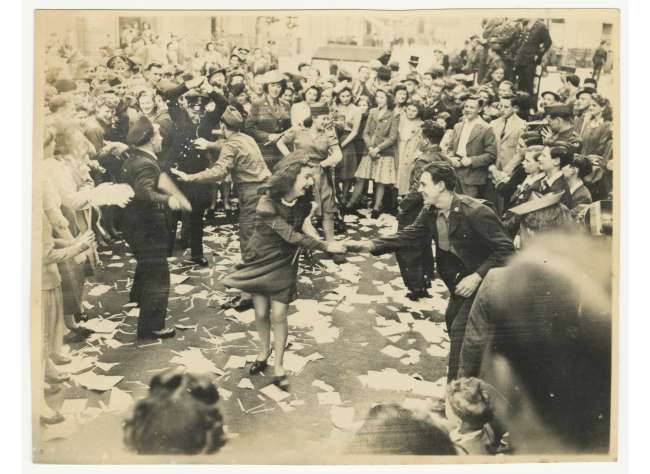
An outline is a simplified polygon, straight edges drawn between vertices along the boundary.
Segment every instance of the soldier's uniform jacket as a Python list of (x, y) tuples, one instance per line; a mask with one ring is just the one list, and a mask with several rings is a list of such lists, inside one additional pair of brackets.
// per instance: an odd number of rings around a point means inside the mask
[[(192, 121), (187, 111), (177, 102), (180, 96), (189, 91), (185, 83), (171, 89), (160, 93), (167, 103), (169, 114), (173, 123), (173, 128), (169, 134), (171, 143), (167, 152), (170, 162), (164, 164), (165, 169), (177, 166), (179, 170), (189, 174), (193, 174), (207, 169), (210, 165), (214, 158), (209, 151), (196, 149), (193, 143), (198, 137), (213, 140), (212, 130), (218, 126), (221, 116), (227, 105), (226, 99), (222, 95), (212, 92), (208, 98), (215, 103), (215, 109), (210, 112), (206, 112), (198, 125)], [(181, 183), (180, 186), (190, 201), (209, 199), (211, 192), (211, 185), (202, 183)]]
[(137, 148), (129, 148), (128, 157), (124, 162), (122, 168), (122, 182), (129, 184), (134, 191), (134, 196), (124, 209), (123, 224), (126, 230), (147, 229), (150, 233), (167, 232), (168, 206), (169, 196), (158, 191), (158, 183), (161, 171), (158, 161), (152, 154)]
[[(448, 219), (449, 226), (448, 237), (453, 251), (462, 262), (468, 273), (477, 273), (483, 278), (491, 268), (503, 266), (514, 251), (513, 244), (505, 229), (493, 211), (478, 200), (467, 196), (454, 193)], [(438, 253), (436, 220), (438, 211), (432, 206), (425, 206), (413, 224), (390, 236), (375, 239), (371, 242), (375, 245), (372, 255), (379, 255), (401, 249), (415, 246), (430, 245), (432, 238), (436, 243), (436, 249)], [(441, 273), (445, 270), (440, 268)]]
[(540, 21), (536, 21), (530, 28), (524, 29), (520, 37), (518, 50), (515, 59), (515, 64), (527, 64), (534, 61), (538, 63), (542, 56), (548, 49), (551, 45), (552, 41), (548, 30), (545, 24)]

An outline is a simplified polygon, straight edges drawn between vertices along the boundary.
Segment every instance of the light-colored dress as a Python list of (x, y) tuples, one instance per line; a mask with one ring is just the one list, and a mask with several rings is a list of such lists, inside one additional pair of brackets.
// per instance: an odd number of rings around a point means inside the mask
[(397, 175), (397, 185), (399, 195), (406, 195), (409, 191), (411, 173), (422, 138), (421, 131), (421, 126), (422, 122), (420, 119), (410, 120), (401, 117), (399, 126), (397, 162), (398, 166)]
[(368, 154), (363, 157), (355, 174), (356, 178), (372, 180), (379, 184), (395, 185), (397, 181), (397, 176), (395, 162), (395, 149), (398, 136), (399, 120), (399, 114), (391, 110), (380, 111), (377, 107), (370, 111), (363, 135), (367, 149), (374, 147), (379, 147), (378, 157), (373, 158)]

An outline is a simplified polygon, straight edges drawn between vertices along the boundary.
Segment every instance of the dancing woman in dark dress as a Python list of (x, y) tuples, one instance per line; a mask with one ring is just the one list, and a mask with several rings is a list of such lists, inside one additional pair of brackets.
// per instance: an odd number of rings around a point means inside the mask
[(313, 170), (308, 157), (300, 152), (295, 152), (286, 157), (278, 165), (265, 185), (260, 188), (261, 197), (257, 206), (255, 230), (243, 254), (243, 261), (234, 272), (225, 277), (223, 281), (227, 287), (237, 288), (252, 294), (256, 317), (256, 325), (260, 340), (260, 351), (257, 359), (249, 369), (250, 374), (254, 375), (264, 370), (272, 350), (270, 343), (270, 332), (273, 331), (275, 352), (275, 384), (284, 389), (289, 388), (283, 364), (283, 357), (288, 333), (287, 318), (287, 306), (295, 298), (299, 255), (302, 250), (319, 250), (335, 253), (344, 253), (346, 248), (343, 243), (334, 241), (328, 242), (320, 240), (310, 220), (315, 207), (304, 194), (314, 183)]

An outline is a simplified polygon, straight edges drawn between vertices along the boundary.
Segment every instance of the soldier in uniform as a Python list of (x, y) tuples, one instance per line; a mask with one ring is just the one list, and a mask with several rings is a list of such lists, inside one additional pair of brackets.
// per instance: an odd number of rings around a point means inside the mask
[(517, 53), (515, 57), (515, 71), (517, 78), (518, 90), (526, 92), (532, 96), (535, 95), (534, 86), (534, 80), (536, 73), (536, 68), (541, 62), (542, 58), (551, 45), (552, 41), (548, 29), (542, 20), (538, 20), (529, 26), (529, 19), (524, 19), (521, 24), (523, 28)]
[(147, 117), (140, 116), (129, 132), (127, 139), (130, 149), (122, 170), (122, 180), (134, 189), (134, 199), (125, 207), (123, 219), (124, 236), (137, 262), (130, 298), (140, 306), (140, 314), (138, 320), (137, 337), (142, 339), (149, 338), (166, 338), (174, 336), (174, 328), (165, 328), (170, 281), (169, 269), (167, 259), (169, 242), (167, 237), (170, 220), (169, 210), (180, 210), (186, 202), (178, 197), (162, 193), (158, 188), (161, 171), (156, 154), (163, 147), (158, 125), (153, 125)]
[[(258, 189), (271, 174), (254, 139), (242, 132), (244, 121), (242, 116), (233, 106), (228, 106), (221, 118), (221, 129), (226, 141), (211, 142), (205, 143), (205, 147), (219, 151), (219, 158), (210, 168), (195, 174), (187, 174), (177, 171), (180, 181), (188, 183), (195, 182), (222, 182), (229, 174), (239, 191), (240, 211), (239, 216), (240, 248), (243, 253), (254, 230), (255, 211), (259, 198)], [(240, 311), (252, 308), (252, 300), (250, 294), (242, 293), (226, 303), (221, 307), (234, 308)]]
[(288, 105), (280, 99), (286, 87), (286, 81), (278, 71), (273, 70), (263, 76), (263, 83), (264, 97), (261, 101), (253, 103), (247, 126), (246, 133), (254, 138), (261, 151), (268, 168), (272, 169), (283, 157), (275, 145), (284, 132), (291, 127), (290, 112)]
[(457, 377), (459, 357), (468, 315), (478, 288), (490, 269), (503, 266), (514, 252), (512, 240), (493, 211), (478, 200), (454, 192), (457, 180), (453, 167), (445, 162), (436, 162), (425, 167), (420, 177), (419, 189), (423, 196), (424, 207), (413, 224), (392, 235), (365, 242), (351, 242), (347, 244), (348, 250), (368, 250), (375, 256), (402, 249), (428, 245), (435, 241), (437, 270), (449, 290), (451, 296), (445, 315), (447, 328), (451, 341), (448, 376), (449, 382)]
[[(174, 124), (173, 135), (174, 150), (169, 152), (179, 170), (185, 173), (197, 173), (208, 168), (213, 158), (211, 151), (201, 147), (202, 141), (212, 138), (212, 130), (217, 127), (222, 114), (227, 105), (226, 98), (214, 89), (208, 94), (198, 93), (197, 89), (204, 83), (205, 78), (200, 77), (188, 81), (178, 86), (160, 93), (167, 102), (169, 114)], [(188, 198), (192, 206), (192, 211), (188, 217), (189, 229), (183, 231), (188, 237), (192, 261), (202, 266), (209, 265), (203, 254), (203, 216), (211, 201), (212, 188), (210, 184), (200, 183), (186, 183), (181, 185), (181, 190)], [(188, 108), (186, 109), (180, 105), (179, 98), (187, 93)], [(176, 226), (172, 224), (170, 240), (174, 241)], [(209, 102), (213, 103), (208, 110), (206, 106)]]

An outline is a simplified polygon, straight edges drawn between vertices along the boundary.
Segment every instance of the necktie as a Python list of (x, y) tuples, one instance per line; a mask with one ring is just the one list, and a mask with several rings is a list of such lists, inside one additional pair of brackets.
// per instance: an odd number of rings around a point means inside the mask
[(438, 246), (444, 251), (449, 252), (451, 249), (448, 233), (448, 223), (447, 218), (443, 212), (438, 212), (436, 220), (437, 231), (438, 235)]
[(506, 130), (507, 125), (509, 118), (506, 118), (504, 122), (504, 125), (500, 135), (500, 139), (502, 140), (504, 138)]

